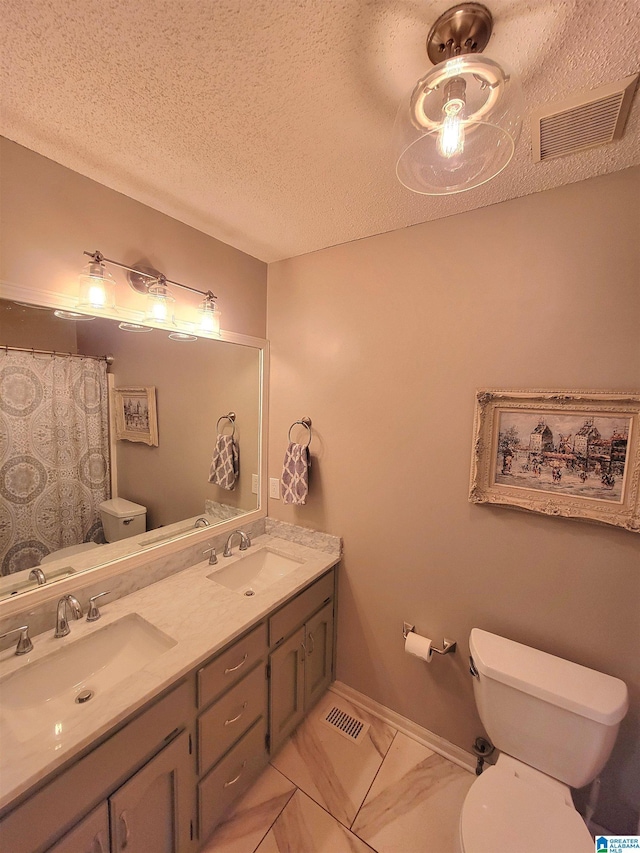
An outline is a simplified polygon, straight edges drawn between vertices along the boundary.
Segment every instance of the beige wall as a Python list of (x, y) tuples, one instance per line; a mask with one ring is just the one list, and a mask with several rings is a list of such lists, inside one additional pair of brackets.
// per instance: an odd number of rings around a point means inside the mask
[[(8, 283), (76, 295), (78, 274), (87, 260), (82, 251), (99, 249), (105, 256), (127, 264), (145, 263), (161, 271), (169, 278), (200, 290), (212, 290), (219, 298), (223, 329), (259, 337), (265, 337), (266, 285), (266, 264), (244, 253), (14, 143), (0, 137), (0, 238), (2, 242), (0, 257), (0, 280)], [(110, 268), (118, 282), (117, 299), (121, 307), (142, 310), (141, 298), (128, 287), (121, 272)], [(178, 313), (188, 319), (202, 297), (177, 289)]]
[[(475, 625), (619, 677), (629, 684), (632, 705), (603, 782), (601, 805), (596, 817), (617, 832), (635, 832), (640, 794), (640, 537), (625, 531), (467, 503), (474, 391), (481, 387), (627, 390), (640, 387), (640, 169), (634, 169), (270, 265), (267, 332), (271, 341), (270, 476), (279, 476), (289, 424), (305, 414), (313, 419), (311, 499), (302, 509), (270, 501), (270, 515), (344, 536), (345, 552), (340, 584), (337, 678), (468, 750), (481, 729), (475, 710), (468, 667), (468, 634)], [(402, 620), (415, 623), (419, 632), (439, 640), (445, 635), (459, 640), (459, 653), (427, 664), (403, 654)]]

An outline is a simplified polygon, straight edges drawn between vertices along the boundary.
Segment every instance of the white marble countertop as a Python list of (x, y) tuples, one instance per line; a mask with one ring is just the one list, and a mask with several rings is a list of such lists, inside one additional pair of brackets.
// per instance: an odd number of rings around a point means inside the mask
[[(121, 619), (134, 612), (175, 641), (174, 646), (109, 690), (99, 692), (85, 705), (71, 704), (64, 720), (59, 725), (38, 728), (37, 713), (33, 714), (33, 731), (20, 740), (7, 733), (9, 727), (1, 726), (2, 735), (0, 765), (0, 810), (4, 808), (50, 773), (68, 761), (183, 676), (248, 629), (339, 561), (339, 555), (266, 534), (255, 538), (250, 551), (219, 560), (217, 568), (205, 561), (112, 602), (106, 596), (100, 607), (102, 617), (98, 622), (72, 621), (70, 636), (55, 640), (52, 630), (33, 638), (34, 650), (19, 658), (10, 649), (0, 653), (0, 724), (3, 712), (2, 689), (14, 673)], [(261, 591), (257, 585), (255, 595), (248, 597), (217, 584), (206, 577), (218, 568), (227, 566), (267, 545), (281, 553), (302, 562), (300, 566)]]

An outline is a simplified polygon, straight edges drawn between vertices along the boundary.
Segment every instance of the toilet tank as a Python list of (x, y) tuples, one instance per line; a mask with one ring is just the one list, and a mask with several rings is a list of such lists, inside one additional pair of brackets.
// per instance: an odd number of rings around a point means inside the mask
[(480, 717), (491, 740), (499, 750), (573, 787), (582, 787), (594, 779), (607, 761), (616, 738), (620, 722), (628, 709), (627, 687), (621, 680), (476, 628), (470, 633), (470, 653), (478, 676), (474, 678), (474, 694)]
[(142, 533), (146, 532), (146, 507), (122, 498), (114, 498), (100, 503), (99, 507), (105, 538), (108, 543), (118, 541)]

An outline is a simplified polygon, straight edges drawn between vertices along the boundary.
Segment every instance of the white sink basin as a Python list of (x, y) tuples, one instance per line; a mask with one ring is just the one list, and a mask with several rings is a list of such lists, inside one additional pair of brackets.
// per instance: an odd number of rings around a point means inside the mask
[(0, 681), (0, 734), (23, 742), (37, 734), (48, 734), (57, 738), (63, 731), (66, 721), (73, 711), (90, 713), (91, 699), (81, 704), (76, 703), (76, 698), (86, 691), (92, 691), (93, 696), (104, 693), (176, 644), (174, 640), (136, 614), (131, 614), (117, 621), (64, 646), (41, 659), (25, 666)]
[(268, 548), (262, 548), (243, 556), (239, 559), (227, 566), (223, 565), (206, 577), (232, 590), (240, 592), (245, 595), (250, 595), (264, 590), (274, 582), (300, 566), (302, 562), (281, 554)]

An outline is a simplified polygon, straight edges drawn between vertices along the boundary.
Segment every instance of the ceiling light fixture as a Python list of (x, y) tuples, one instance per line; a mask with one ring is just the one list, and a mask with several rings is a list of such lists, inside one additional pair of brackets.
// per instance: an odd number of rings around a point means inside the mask
[[(177, 323), (174, 313), (175, 299), (168, 286), (169, 284), (203, 296), (204, 300), (198, 307), (197, 311), (199, 318), (198, 329), (203, 335), (220, 337), (220, 312), (216, 305), (216, 297), (210, 290), (204, 291), (168, 279), (156, 269), (144, 266), (132, 267), (104, 256), (97, 250), (93, 252), (84, 252), (91, 260), (80, 276), (80, 290), (78, 308), (95, 311), (115, 309), (115, 282), (104, 265), (113, 265), (127, 271), (127, 279), (130, 286), (136, 293), (146, 296), (146, 304), (143, 321), (156, 325), (174, 327)], [(146, 327), (134, 324), (120, 324), (127, 327), (125, 331), (139, 331)]]
[(512, 159), (522, 122), (523, 100), (520, 85), (516, 78), (498, 63), (479, 54), (484, 50), (492, 34), (493, 20), (488, 8), (478, 3), (465, 3), (445, 11), (431, 28), (427, 40), (427, 53), (434, 67), (414, 85), (399, 107), (394, 128), (397, 177), (406, 188), (414, 192), (429, 195), (445, 195), (464, 191), (484, 184), (500, 173)]

